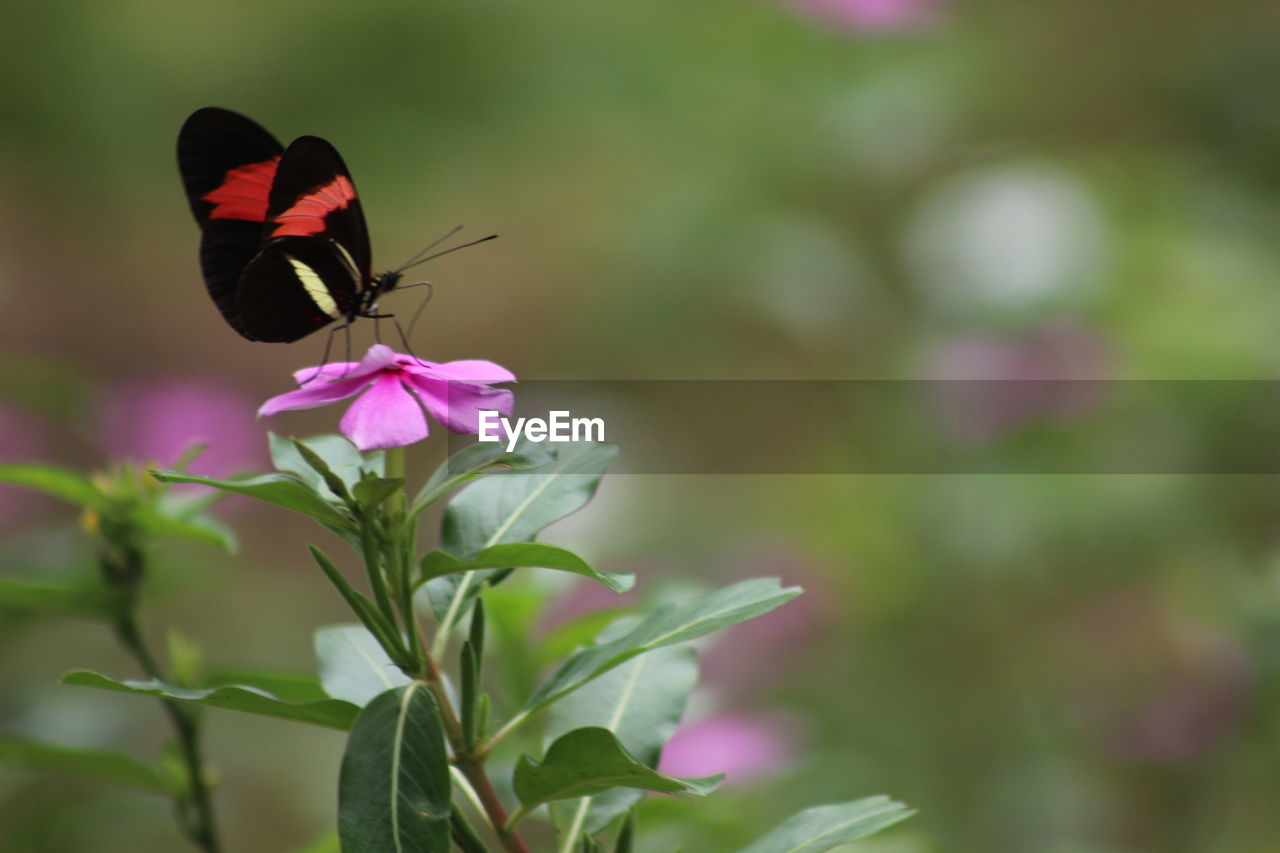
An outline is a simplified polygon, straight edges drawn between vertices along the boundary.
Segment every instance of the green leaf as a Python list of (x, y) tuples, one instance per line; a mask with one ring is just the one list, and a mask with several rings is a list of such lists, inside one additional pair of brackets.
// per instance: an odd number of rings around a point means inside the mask
[(345, 576), (324, 553), (313, 545), (308, 548), (314, 559), (364, 625), (368, 629), (377, 637), (383, 649), (392, 649), (397, 655), (402, 655), (405, 662), (409, 662), (410, 656), (401, 643), (398, 630), (368, 598), (353, 588)]
[(904, 819), (915, 812), (911, 809), (884, 796), (873, 796), (846, 803), (821, 806), (802, 810), (768, 833), (737, 853), (819, 853), (840, 845), (858, 840)]
[[(539, 671), (545, 671), (568, 656), (580, 647), (600, 642), (599, 636), (605, 629), (630, 615), (626, 609), (619, 607), (586, 612), (550, 629), (541, 637), (535, 650)], [(485, 598), (492, 598), (492, 593), (488, 593)]]
[(17, 738), (0, 738), (0, 766), (43, 772), (71, 774), (124, 786), (152, 793), (173, 794), (177, 792), (158, 770), (123, 754), (101, 751), (60, 746)]
[(363, 479), (353, 487), (353, 492), (357, 501), (366, 511), (373, 510), (389, 497), (399, 491), (403, 486), (404, 478), (371, 478)]
[(522, 542), (496, 545), (485, 549), (469, 560), (463, 560), (443, 550), (436, 550), (424, 556), (421, 563), (422, 576), (419, 582), (446, 575), (474, 570), (533, 567), (566, 571), (596, 580), (615, 592), (624, 593), (634, 585), (634, 576), (629, 574), (598, 572), (577, 555), (565, 549), (541, 543)]
[(90, 479), (72, 470), (38, 464), (20, 464), (0, 464), (0, 483), (20, 486), (32, 489), (81, 507), (101, 508), (104, 504), (103, 495)]
[(195, 483), (212, 487), (227, 492), (244, 495), (305, 514), (336, 530), (345, 531), (353, 529), (350, 522), (321, 496), (310, 488), (298, 477), (287, 474), (267, 474), (239, 480), (227, 480), (191, 475), (173, 471), (152, 471), (152, 475), (163, 482), (184, 483)]
[(231, 686), (252, 687), (270, 694), (283, 701), (293, 704), (321, 702), (331, 698), (325, 691), (316, 676), (307, 674), (244, 670), (220, 670), (204, 675), (201, 687)]
[(363, 708), (376, 697), (395, 687), (407, 684), (411, 681), (390, 659), (375, 637), (361, 625), (338, 625), (321, 628), (315, 633), (314, 644), (319, 666), (320, 679), (325, 692), (332, 698), (345, 700)]
[(776, 578), (758, 578), (737, 583), (708, 594), (662, 607), (647, 616), (621, 637), (580, 650), (565, 661), (532, 695), (520, 713), (525, 716), (546, 706), (607, 671), (646, 651), (692, 640), (733, 624), (764, 614), (802, 592), (798, 587), (782, 588)]
[(414, 682), (379, 695), (360, 714), (352, 730), (343, 759), (339, 783), (339, 832), (343, 853), (437, 853), (449, 852), (451, 802), (449, 761), (437, 705), (426, 685)]
[[(593, 496), (603, 472), (618, 450), (614, 445), (587, 443), (565, 443), (547, 451), (547, 461), (538, 467), (486, 477), (470, 485), (451, 500), (444, 516), (441, 542), (443, 550), (463, 559), (473, 558), (496, 544), (531, 541), (546, 526), (581, 508)], [(463, 613), (465, 602), (476, 592), (475, 575), (464, 575), (459, 579), (448, 574), (428, 583), (429, 598), (434, 612), (441, 625), (440, 636), (444, 638)]]
[(508, 452), (503, 443), (473, 443), (453, 454), (435, 470), (414, 499), (411, 511), (411, 516), (420, 512), (436, 499), (458, 485), (491, 470), (504, 467), (517, 469), (530, 468), (546, 463), (550, 457), (541, 445), (522, 440), (513, 451)]
[(143, 526), (156, 535), (190, 541), (219, 548), (233, 554), (237, 546), (237, 540), (234, 533), (218, 520), (208, 516), (196, 515), (186, 518), (173, 517), (162, 511), (147, 509), (141, 513), (140, 520)]
[(353, 703), (332, 699), (299, 703), (288, 702), (262, 689), (245, 685), (226, 685), (209, 688), (183, 688), (156, 681), (117, 681), (98, 673), (82, 670), (75, 670), (63, 675), (62, 684), (92, 687), (153, 697), (164, 698), (206, 706), (245, 712), (343, 730), (350, 728), (360, 710)]
[(0, 605), (26, 610), (98, 621), (108, 620), (112, 614), (108, 592), (100, 584), (83, 582), (75, 586), (58, 586), (36, 583), (14, 578), (2, 578), (0, 582)]
[(512, 818), (512, 825), (534, 808), (548, 802), (594, 795), (621, 786), (674, 794), (702, 796), (713, 790), (723, 776), (694, 779), (680, 779), (663, 775), (639, 762), (629, 755), (611, 732), (604, 728), (588, 727), (572, 731), (559, 738), (550, 746), (541, 764), (524, 755), (518, 760), (513, 779), (514, 790), (522, 805), (520, 811)]
[(350, 490), (344, 482), (332, 470), (324, 458), (310, 448), (304, 442), (294, 438), (291, 443), (303, 461), (311, 471), (319, 475), (324, 484), (333, 495), (337, 496), (344, 504), (350, 496)]
[(487, 548), (500, 543), (531, 541), (545, 527), (579, 509), (590, 500), (604, 471), (618, 451), (614, 445), (589, 443), (565, 444), (550, 449), (548, 462), (535, 468), (487, 477), (468, 486), (450, 502), (443, 521), (442, 549), (463, 558), (474, 557)]
[[(626, 751), (648, 767), (656, 768), (663, 746), (675, 731), (698, 676), (696, 653), (691, 647), (669, 647), (647, 652), (602, 675), (553, 706), (546, 735), (547, 744), (571, 730), (592, 726), (605, 728), (614, 733)], [(634, 806), (643, 795), (639, 790), (616, 789), (576, 803), (553, 808), (556, 825), (563, 827), (574, 823), (578, 812), (586, 812), (579, 822), (588, 834), (596, 833)]]
[(272, 464), (280, 471), (294, 473), (316, 492), (333, 501), (339, 501), (338, 496), (325, 484), (323, 475), (314, 469), (294, 444), (296, 440), (317, 456), (349, 491), (362, 479), (365, 471), (381, 478), (384, 472), (384, 455), (380, 450), (364, 456), (348, 439), (338, 434), (327, 434), (301, 439), (284, 438), (272, 433), (268, 435)]

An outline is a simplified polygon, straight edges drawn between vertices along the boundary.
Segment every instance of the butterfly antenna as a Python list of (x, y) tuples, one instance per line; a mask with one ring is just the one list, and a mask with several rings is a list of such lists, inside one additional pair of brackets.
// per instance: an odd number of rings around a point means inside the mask
[(455, 246), (413, 261), (396, 270), (397, 273), (401, 273), (410, 268), (450, 253), (488, 241), (497, 238), (498, 234), (492, 234), (485, 237)]
[(420, 258), (434, 248), (460, 231), (464, 227), (461, 225), (457, 225), (441, 236), (428, 244), (407, 261), (407, 262), (396, 270), (397, 273), (401, 272), (418, 262)]

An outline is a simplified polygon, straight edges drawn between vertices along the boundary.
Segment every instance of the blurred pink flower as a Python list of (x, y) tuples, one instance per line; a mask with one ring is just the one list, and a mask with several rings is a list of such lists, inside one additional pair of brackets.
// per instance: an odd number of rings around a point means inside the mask
[(215, 381), (169, 379), (149, 382), (135, 381), (110, 394), (103, 403), (101, 414), (104, 442), (110, 457), (145, 464), (171, 465), (194, 444), (207, 444), (207, 449), (188, 467), (190, 472), (208, 476), (226, 476), (260, 464), (263, 456), (263, 442), (260, 428), (251, 415), (252, 401), (237, 389)]
[(1175, 763), (1189, 760), (1209, 752), (1240, 724), (1252, 692), (1252, 677), (1243, 654), (1237, 649), (1225, 646), (1210, 650), (1200, 659), (1187, 662), (1182, 671), (1171, 674), (1169, 681), (1113, 738), (1113, 749), (1131, 758), (1162, 763)]
[(1012, 339), (983, 334), (959, 338), (941, 347), (930, 359), (925, 372), (938, 382), (938, 402), (942, 415), (957, 437), (972, 441), (988, 441), (1035, 420), (1068, 421), (1085, 415), (1098, 403), (1112, 364), (1105, 342), (1090, 330), (1069, 321), (1056, 321), (1038, 327)]
[(1244, 647), (1226, 631), (1171, 608), (1155, 590), (1137, 587), (1118, 591), (1090, 603), (1073, 627), (1079, 636), (1071, 641), (1079, 653), (1082, 677), (1075, 705), (1079, 716), (1109, 753), (1129, 761), (1169, 764), (1193, 762), (1209, 756), (1245, 724), (1256, 692), (1254, 667)]
[(725, 773), (727, 784), (744, 784), (779, 773), (791, 763), (791, 737), (785, 726), (775, 720), (736, 714), (721, 714), (681, 727), (665, 745), (658, 769), (665, 774), (684, 777), (697, 777)]
[(436, 364), (398, 353), (381, 344), (374, 344), (359, 363), (332, 363), (298, 371), (293, 374), (301, 389), (270, 398), (258, 410), (261, 417), (284, 411), (314, 408), (356, 396), (340, 423), (340, 429), (360, 450), (383, 449), (410, 445), (427, 437), (429, 431), (424, 409), (453, 432), (477, 433), (479, 411), (485, 409), (510, 414), (514, 401), (511, 390), (490, 388), (489, 384), (516, 380), (511, 372), (489, 361), (465, 360)]
[(937, 17), (942, 0), (789, 0), (791, 6), (834, 27), (851, 31), (876, 32), (890, 32), (914, 29), (933, 22)]

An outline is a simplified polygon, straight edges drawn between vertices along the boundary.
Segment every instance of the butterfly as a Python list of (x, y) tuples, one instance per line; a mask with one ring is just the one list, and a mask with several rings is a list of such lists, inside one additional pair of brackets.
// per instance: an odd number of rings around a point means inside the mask
[(358, 318), (390, 317), (376, 313), (376, 299), (399, 286), (404, 270), (437, 256), (420, 257), (441, 241), (437, 240), (397, 270), (373, 275), (366, 222), (350, 172), (334, 146), (315, 135), (298, 137), (286, 149), (273, 135), (251, 119), (230, 110), (207, 106), (190, 115), (178, 133), (177, 160), (191, 210), (202, 231), (200, 261), (207, 290), (229, 326), (249, 341), (294, 342), (337, 320), (346, 328)]

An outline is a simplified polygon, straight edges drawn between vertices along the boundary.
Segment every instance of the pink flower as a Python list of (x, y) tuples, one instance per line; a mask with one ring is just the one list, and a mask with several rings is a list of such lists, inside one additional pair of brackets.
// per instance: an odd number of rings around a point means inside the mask
[(976, 335), (955, 339), (935, 353), (926, 369), (936, 382), (939, 410), (951, 432), (962, 440), (979, 443), (996, 439), (1026, 424), (1036, 422), (1067, 423), (1087, 416), (1101, 401), (1108, 384), (1104, 380), (1111, 373), (1112, 359), (1106, 340), (1088, 328), (1068, 321), (1053, 321), (1016, 336), (1002, 338), (989, 335)]
[(450, 430), (461, 433), (478, 433), (479, 410), (487, 410), (510, 414), (514, 401), (511, 390), (490, 388), (491, 383), (515, 381), (513, 373), (487, 360), (463, 360), (437, 364), (395, 352), (383, 344), (374, 344), (359, 363), (333, 363), (298, 371), (293, 374), (301, 389), (271, 398), (259, 408), (259, 416), (272, 415), (282, 411), (314, 408), (356, 396), (340, 423), (340, 430), (361, 450), (383, 449), (409, 445), (427, 437), (429, 430), (424, 410)]
[(798, 9), (835, 27), (851, 31), (863, 31), (884, 32), (907, 30), (932, 21), (942, 0), (790, 0), (791, 4)]
[(776, 720), (733, 714), (722, 714), (682, 727), (665, 745), (658, 769), (661, 773), (682, 777), (700, 777), (724, 772), (728, 784), (739, 784), (763, 778), (785, 769), (791, 762), (791, 738), (785, 727)]

